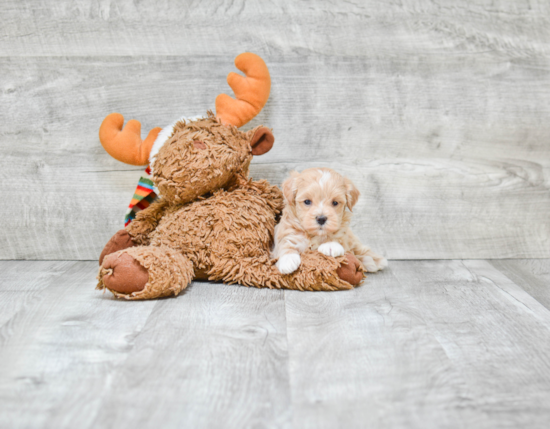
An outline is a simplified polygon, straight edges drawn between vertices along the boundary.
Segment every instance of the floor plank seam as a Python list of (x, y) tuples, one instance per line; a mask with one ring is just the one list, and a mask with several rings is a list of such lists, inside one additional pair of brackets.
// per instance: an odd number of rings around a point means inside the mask
[(293, 428), (294, 414), (294, 406), (293, 383), (294, 381), (292, 377), (291, 364), (291, 344), (289, 336), (288, 323), (288, 318), (287, 295), (288, 291), (283, 289), (283, 294), (285, 317), (285, 325), (287, 345), (287, 373), (289, 389), (290, 407), (290, 427)]

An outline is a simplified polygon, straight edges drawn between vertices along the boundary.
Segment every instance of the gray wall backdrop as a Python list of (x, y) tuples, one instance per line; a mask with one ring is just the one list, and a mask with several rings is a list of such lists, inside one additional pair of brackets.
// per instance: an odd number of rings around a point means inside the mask
[(0, 16), (0, 148), (1, 152), (0, 259), (96, 259), (107, 239), (122, 226), (123, 216), (142, 169), (118, 163), (103, 151), (96, 133), (104, 116), (114, 110), (141, 121), (144, 129), (166, 125), (181, 115), (196, 115), (213, 107), (216, 94), (231, 91), (224, 80), (237, 54), (248, 50), (264, 57), (272, 73), (272, 95), (265, 109), (249, 126), (264, 124), (273, 127), (277, 143), (271, 152), (254, 160), (253, 175), (279, 185), (290, 170), (327, 165), (352, 177), (363, 193), (355, 212), (355, 231), (371, 246), (393, 259), (550, 257), (550, 4), (547, 0), (403, 1), (366, 0), (353, 2), (280, 0), (273, 2), (210, 1), (38, 1), (2, 0)]

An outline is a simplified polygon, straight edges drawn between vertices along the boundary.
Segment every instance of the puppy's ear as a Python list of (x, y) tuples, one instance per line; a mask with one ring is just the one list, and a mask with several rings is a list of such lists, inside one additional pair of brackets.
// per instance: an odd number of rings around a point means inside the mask
[(360, 194), (360, 192), (350, 179), (346, 178), (345, 177), (346, 191), (346, 204), (349, 210), (352, 211), (352, 209), (356, 203), (359, 198)]
[(299, 173), (295, 171), (290, 173), (290, 177), (282, 184), (282, 189), (284, 198), (288, 205), (295, 206), (296, 200), (295, 202), (297, 192), (296, 183), (296, 179), (299, 175)]

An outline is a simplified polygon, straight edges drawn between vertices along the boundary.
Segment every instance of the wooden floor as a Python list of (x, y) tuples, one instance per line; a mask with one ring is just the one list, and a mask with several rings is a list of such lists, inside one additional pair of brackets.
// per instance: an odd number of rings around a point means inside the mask
[(316, 293), (257, 289), (195, 282), (178, 298), (128, 303), (94, 290), (97, 262), (0, 261), (0, 428), (67, 428), (96, 427), (133, 428), (272, 427), (315, 428), (391, 427), (432, 428), (547, 427), (550, 417), (550, 259), (516, 260), (470, 260), (390, 261), (389, 270), (369, 277), (363, 286), (350, 292)]

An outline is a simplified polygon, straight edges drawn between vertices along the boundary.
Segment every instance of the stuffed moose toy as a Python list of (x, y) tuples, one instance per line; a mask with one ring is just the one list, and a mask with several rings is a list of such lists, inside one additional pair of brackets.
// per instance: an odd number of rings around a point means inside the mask
[(245, 53), (236, 57), (235, 64), (246, 76), (230, 73), (227, 79), (237, 98), (222, 94), (216, 98), (216, 117), (209, 111), (206, 117), (179, 120), (169, 127), (152, 129), (145, 140), (141, 140), (141, 123), (131, 119), (123, 129), (124, 117), (117, 113), (107, 115), (100, 128), (99, 137), (104, 149), (117, 160), (134, 165), (149, 165), (154, 185), (158, 188), (159, 198), (137, 213), (134, 220), (112, 237), (101, 253), (98, 289), (108, 289), (117, 297), (131, 300), (148, 299), (179, 294), (194, 279), (237, 283), (248, 286), (305, 290), (334, 290), (351, 289), (364, 278), (363, 267), (351, 253), (337, 259), (309, 250), (303, 254), (300, 269), (291, 274), (282, 275), (269, 257), (275, 224), (284, 205), (281, 191), (264, 180), (252, 181), (249, 177), (249, 166), (253, 156), (263, 155), (273, 147), (274, 137), (270, 129), (260, 126), (246, 132), (238, 129), (258, 114), (268, 100), (271, 85), (269, 72), (263, 60), (255, 54)]

